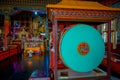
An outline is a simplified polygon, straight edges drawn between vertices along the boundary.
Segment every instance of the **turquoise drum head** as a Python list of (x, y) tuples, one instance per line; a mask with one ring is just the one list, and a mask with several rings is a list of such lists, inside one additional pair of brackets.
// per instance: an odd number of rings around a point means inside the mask
[(69, 67), (71, 69), (78, 72), (86, 72), (91, 71), (99, 66), (99, 65), (102, 61), (104, 56), (105, 50), (104, 40), (103, 39), (101, 35), (96, 29), (89, 25), (82, 24), (78, 24), (78, 25), (73, 26), (65, 32), (63, 36), (61, 37), (60, 44), (60, 54), (63, 61), (65, 65)]

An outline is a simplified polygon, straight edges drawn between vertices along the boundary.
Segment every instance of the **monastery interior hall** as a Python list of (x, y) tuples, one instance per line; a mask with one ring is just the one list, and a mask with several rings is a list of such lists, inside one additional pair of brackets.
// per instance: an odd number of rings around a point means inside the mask
[(0, 80), (120, 80), (120, 0), (0, 0)]

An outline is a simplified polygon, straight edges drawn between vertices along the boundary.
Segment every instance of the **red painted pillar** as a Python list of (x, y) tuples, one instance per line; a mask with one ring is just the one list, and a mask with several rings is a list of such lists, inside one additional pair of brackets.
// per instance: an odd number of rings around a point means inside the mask
[(10, 16), (8, 15), (4, 15), (5, 19), (4, 17), (4, 46), (7, 46), (8, 44), (8, 39), (7, 35), (9, 34), (10, 30)]
[(111, 75), (111, 53), (112, 55), (111, 50), (111, 22), (108, 22), (108, 46), (107, 44), (108, 48), (107, 58), (108, 56), (107, 61), (107, 68), (108, 76), (110, 79)]

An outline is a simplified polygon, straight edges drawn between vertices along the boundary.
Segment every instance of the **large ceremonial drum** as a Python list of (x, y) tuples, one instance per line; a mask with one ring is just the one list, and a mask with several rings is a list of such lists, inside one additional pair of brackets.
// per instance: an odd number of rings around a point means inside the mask
[(104, 41), (101, 35), (96, 29), (89, 25), (81, 24), (77, 24), (79, 25), (75, 25), (70, 28), (66, 31), (65, 31), (64, 35), (62, 35), (60, 42), (60, 54), (63, 61), (65, 65), (69, 67), (71, 69), (78, 72), (86, 72), (91, 71), (99, 66), (99, 65), (102, 61), (104, 56), (105, 50)]

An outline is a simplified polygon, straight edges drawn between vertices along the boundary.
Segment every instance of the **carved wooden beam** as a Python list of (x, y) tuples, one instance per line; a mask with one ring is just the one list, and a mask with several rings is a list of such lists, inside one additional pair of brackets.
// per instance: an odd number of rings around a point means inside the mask
[(52, 15), (54, 15), (56, 19), (60, 20), (64, 20), (62, 19), (66, 20), (70, 20), (81, 21), (85, 21), (86, 20), (92, 22), (96, 21), (97, 22), (102, 22), (100, 21), (106, 22), (111, 20), (115, 18), (115, 16), (116, 18), (118, 14), (119, 16), (119, 12), (117, 11), (113, 11), (107, 10), (109, 11), (99, 10), (83, 10), (71, 9), (67, 10), (69, 9), (53, 9), (49, 12), (51, 13), (47, 16), (51, 17), (52, 20)]

